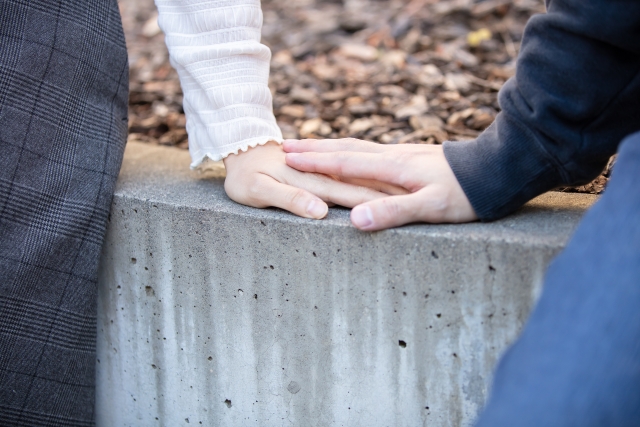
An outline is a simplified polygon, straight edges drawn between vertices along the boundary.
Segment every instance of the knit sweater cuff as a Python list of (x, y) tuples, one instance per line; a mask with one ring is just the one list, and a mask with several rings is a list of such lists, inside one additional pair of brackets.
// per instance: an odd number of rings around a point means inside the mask
[(533, 134), (514, 120), (501, 113), (493, 124), (475, 140), (460, 142), (444, 142), (444, 153), (450, 166), (479, 218), (483, 221), (495, 220), (511, 213), (533, 198), (563, 183), (560, 169), (552, 158), (537, 141)]

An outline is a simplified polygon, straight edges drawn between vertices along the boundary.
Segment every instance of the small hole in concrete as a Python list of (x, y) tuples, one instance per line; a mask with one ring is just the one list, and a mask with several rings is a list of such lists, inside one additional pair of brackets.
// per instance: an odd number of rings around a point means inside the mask
[(403, 296), (407, 296), (407, 292), (403, 292)]
[(151, 286), (145, 286), (145, 291), (147, 296), (152, 296), (156, 294)]
[(427, 406), (424, 408), (427, 410), (429, 410), (429, 407)]
[(117, 285), (117, 289), (121, 289), (121, 286), (119, 285)]
[(312, 252), (313, 256), (316, 257), (317, 257), (316, 253), (314, 252)]
[(253, 298), (257, 300), (258, 299), (258, 295), (256, 294), (255, 293), (253, 297), (255, 297)]
[(151, 365), (153, 369), (157, 369), (157, 366), (154, 364)]
[(457, 354), (455, 353), (453, 353), (453, 357), (456, 357), (457, 359)]
[(496, 270), (493, 266), (489, 265), (489, 269), (491, 272), (495, 272)]
[(455, 294), (455, 290), (452, 290), (451, 293), (454, 294)]
[(224, 402), (228, 408), (231, 408), (232, 407), (232, 403), (231, 400), (227, 399)]
[(208, 358), (209, 361), (212, 361), (213, 359), (210, 355)]
[(314, 309), (318, 309), (318, 307), (316, 306), (314, 306)]
[(137, 260), (136, 258), (131, 258), (131, 262), (132, 264), (136, 264)]
[(147, 266), (146, 268), (145, 266), (145, 270), (148, 270)]
[(433, 258), (438, 259), (439, 257), (434, 250), (433, 252), (432, 250), (431, 254)]
[(262, 221), (259, 222), (264, 226), (266, 226), (266, 224)]
[(429, 297), (429, 294), (425, 294), (425, 298), (424, 296), (425, 299)]
[(435, 315), (439, 318), (441, 317), (441, 314), (439, 313)]
[(287, 387), (287, 389), (290, 393), (295, 394), (296, 394), (301, 390), (301, 386), (296, 382), (295, 381), (291, 381)]
[(403, 348), (406, 348), (407, 345), (405, 341), (401, 340), (399, 340), (399, 346)]
[(271, 270), (274, 270), (274, 266), (272, 265), (269, 266)]

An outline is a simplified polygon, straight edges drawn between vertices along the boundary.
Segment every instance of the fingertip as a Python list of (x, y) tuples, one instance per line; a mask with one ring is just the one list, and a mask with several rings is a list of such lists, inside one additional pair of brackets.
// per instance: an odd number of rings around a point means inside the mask
[(319, 199), (312, 199), (307, 207), (307, 212), (312, 218), (317, 219), (322, 219), (327, 216), (328, 212), (328, 205)]
[(287, 152), (285, 155), (285, 160), (286, 164), (290, 166), (294, 166), (298, 164), (300, 159), (301, 154), (299, 153), (293, 153)]
[(353, 224), (356, 228), (363, 230), (368, 230), (372, 229), (375, 225), (372, 209), (366, 205), (358, 205), (352, 209), (350, 217)]
[(286, 152), (292, 151), (295, 147), (297, 142), (297, 140), (284, 140), (282, 144), (283, 150)]
[(314, 139), (306, 139), (300, 140), (288, 139), (283, 141), (283, 147), (284, 151), (289, 152), (301, 152), (305, 150), (305, 145), (318, 141)]

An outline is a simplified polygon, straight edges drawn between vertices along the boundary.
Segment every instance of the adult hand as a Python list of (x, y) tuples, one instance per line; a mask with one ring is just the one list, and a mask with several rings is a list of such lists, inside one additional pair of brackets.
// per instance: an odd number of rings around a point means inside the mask
[(286, 210), (302, 217), (320, 219), (326, 216), (328, 212), (327, 202), (350, 207), (388, 195), (367, 187), (337, 181), (327, 176), (316, 173), (304, 173), (291, 168), (285, 164), (285, 154), (281, 146), (275, 142), (270, 142), (262, 146), (251, 148), (245, 152), (240, 151), (238, 155), (230, 155), (223, 160), (227, 171), (225, 190), (231, 199), (242, 204), (259, 208), (274, 206)]
[(395, 145), (389, 146), (353, 139), (319, 140), (285, 141), (283, 147), (286, 152), (286, 164), (300, 171), (333, 175), (346, 182), (355, 179), (377, 181), (406, 189), (408, 194), (390, 196), (360, 203), (351, 212), (352, 223), (359, 229), (368, 231), (379, 230), (414, 222), (445, 223), (457, 223), (475, 221), (477, 217), (471, 205), (444, 156), (442, 146), (434, 145)]

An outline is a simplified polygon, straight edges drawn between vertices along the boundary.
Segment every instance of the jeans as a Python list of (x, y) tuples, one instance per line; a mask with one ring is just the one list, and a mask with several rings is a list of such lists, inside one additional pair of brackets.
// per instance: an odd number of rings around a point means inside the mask
[(635, 133), (622, 142), (610, 182), (603, 196), (582, 220), (565, 250), (553, 261), (546, 275), (543, 293), (520, 337), (504, 355), (497, 368), (490, 398), (484, 411), (477, 421), (476, 427), (558, 427), (581, 426), (615, 427), (640, 425), (640, 133)]

